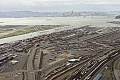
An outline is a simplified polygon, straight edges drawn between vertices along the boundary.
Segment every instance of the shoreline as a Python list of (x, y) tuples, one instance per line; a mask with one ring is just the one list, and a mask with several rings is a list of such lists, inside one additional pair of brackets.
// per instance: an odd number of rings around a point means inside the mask
[(70, 26), (66, 26), (64, 27), (52, 28), (52, 29), (40, 31), (28, 33), (26, 34), (14, 36), (0, 39), (0, 43), (1, 41), (0, 45), (1, 44), (13, 42), (20, 40), (22, 40), (35, 37), (38, 36), (49, 34), (56, 32), (67, 30), (75, 28), (78, 28), (76, 27)]
[[(1, 31), (1, 33), (0, 33), (0, 39), (3, 39), (3, 38), (13, 37), (13, 36), (19, 36), (19, 35), (29, 34), (29, 33), (37, 32), (37, 31), (49, 30), (50, 29), (56, 28), (56, 27), (59, 28), (59, 27), (64, 27), (64, 25), (34, 25), (33, 27), (30, 27), (28, 26), (28, 27), (24, 27), (22, 26), (22, 28), (21, 29), (19, 29), (20, 27), (17, 27), (18, 28), (18, 30), (16, 28), (12, 28), (13, 29), (12, 31), (6, 30), (5, 32), (4, 31)], [(39, 26), (39, 27), (36, 27), (36, 26)], [(9, 26), (9, 25), (8, 25)], [(35, 27), (34, 26), (35, 26)], [(4, 29), (5, 29), (5, 28)]]

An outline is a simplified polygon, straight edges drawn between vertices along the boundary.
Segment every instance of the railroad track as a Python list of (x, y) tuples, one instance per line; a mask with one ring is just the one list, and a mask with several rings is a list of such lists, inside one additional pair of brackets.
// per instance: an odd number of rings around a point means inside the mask
[[(106, 57), (105, 59), (97, 63), (90, 69), (89, 72), (86, 73), (87, 74), (81, 75), (81, 72), (83, 68), (80, 69), (79, 71), (67, 79), (67, 80), (77, 80), (77, 79), (80, 79), (80, 80), (90, 80), (93, 75), (100, 69), (105, 63), (113, 59), (115, 57), (120, 54), (116, 54), (116, 51), (112, 53), (112, 52), (110, 56)], [(119, 50), (118, 50), (119, 51)], [(115, 53), (115, 54), (114, 53)], [(82, 77), (81, 76), (82, 76)], [(80, 77), (81, 77), (81, 78)]]
[(90, 60), (91, 59), (86, 59), (88, 60), (85, 60), (73, 66), (66, 69), (66, 68), (61, 70), (58, 72), (54, 74), (50, 75), (49, 75), (44, 79), (47, 80), (54, 80), (58, 77), (67, 72), (73, 69), (86, 62)]

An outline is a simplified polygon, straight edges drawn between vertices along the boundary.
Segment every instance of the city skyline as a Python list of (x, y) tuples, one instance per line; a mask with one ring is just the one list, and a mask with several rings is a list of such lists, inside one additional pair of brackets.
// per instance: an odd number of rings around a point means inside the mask
[(13, 11), (29, 11), (44, 12), (58, 12), (73, 11), (77, 12), (82, 11), (100, 11), (98, 12), (105, 11), (120, 11), (120, 0), (0, 0), (1, 1), (0, 4), (0, 12)]

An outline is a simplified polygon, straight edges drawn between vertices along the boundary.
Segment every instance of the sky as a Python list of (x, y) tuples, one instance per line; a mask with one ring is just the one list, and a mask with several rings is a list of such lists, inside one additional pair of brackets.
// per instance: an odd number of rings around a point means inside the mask
[(0, 0), (0, 12), (16, 11), (29, 11), (44, 12), (62, 12), (73, 11), (77, 12), (82, 11), (120, 11), (120, 0)]

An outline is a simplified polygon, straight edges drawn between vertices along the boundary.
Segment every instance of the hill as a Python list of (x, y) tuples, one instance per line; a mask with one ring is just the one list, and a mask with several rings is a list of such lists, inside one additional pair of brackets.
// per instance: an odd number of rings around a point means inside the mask
[(120, 19), (120, 15), (119, 15), (114, 18), (116, 19)]

